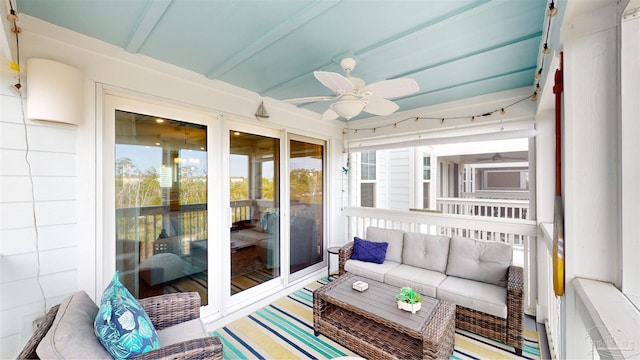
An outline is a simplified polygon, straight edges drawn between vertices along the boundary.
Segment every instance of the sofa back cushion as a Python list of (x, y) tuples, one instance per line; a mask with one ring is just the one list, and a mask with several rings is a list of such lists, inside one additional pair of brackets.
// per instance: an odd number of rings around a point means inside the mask
[(508, 269), (512, 261), (513, 251), (510, 245), (498, 242), (487, 241), (470, 239), (454, 235), (451, 239), (446, 275), (453, 276), (473, 280), (496, 285), (506, 287)]
[(401, 230), (387, 229), (375, 227), (368, 227), (366, 231), (366, 240), (376, 242), (386, 242), (389, 244), (386, 253), (385, 260), (389, 260), (398, 263), (402, 263), (403, 236), (404, 232)]
[(402, 259), (402, 263), (429, 270), (437, 271), (443, 273), (445, 272), (447, 265), (449, 251), (450, 239), (448, 236), (431, 235), (415, 232), (406, 232), (404, 235), (404, 242)]

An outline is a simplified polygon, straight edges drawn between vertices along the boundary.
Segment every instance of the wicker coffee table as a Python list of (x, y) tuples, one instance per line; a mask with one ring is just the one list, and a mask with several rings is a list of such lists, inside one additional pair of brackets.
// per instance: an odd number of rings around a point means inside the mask
[[(316, 336), (322, 334), (356, 352), (363, 357), (374, 359), (404, 358), (411, 359), (448, 359), (453, 352), (455, 324), (455, 305), (447, 302), (424, 296), (421, 310), (414, 314), (398, 309), (395, 299), (399, 288), (348, 273), (314, 291), (314, 330)], [(352, 289), (352, 284), (357, 280), (367, 281), (369, 288), (363, 292)]]

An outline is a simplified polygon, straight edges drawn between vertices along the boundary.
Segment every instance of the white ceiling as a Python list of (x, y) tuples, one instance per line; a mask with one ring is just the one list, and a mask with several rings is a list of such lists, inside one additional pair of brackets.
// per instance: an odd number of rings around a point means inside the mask
[[(320, 70), (343, 73), (338, 61), (345, 56), (354, 56), (358, 63), (352, 74), (369, 83), (409, 76), (419, 82), (420, 92), (394, 100), (402, 111), (507, 90), (535, 85), (534, 76), (539, 66), (539, 55), (546, 35), (545, 10), (549, 6), (546, 0), (342, 0), (90, 0), (15, 0), (17, 11), (112, 44), (132, 53), (147, 56), (278, 100), (333, 94), (313, 77), (313, 71)], [(321, 114), (331, 102), (299, 105)], [(361, 119), (371, 115), (363, 113), (354, 119)]]

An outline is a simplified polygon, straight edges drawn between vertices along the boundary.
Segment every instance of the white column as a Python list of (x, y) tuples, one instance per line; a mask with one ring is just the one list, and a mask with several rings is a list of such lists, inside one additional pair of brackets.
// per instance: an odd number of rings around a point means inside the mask
[(565, 269), (566, 291), (564, 300), (564, 344), (561, 358), (580, 358), (591, 357), (593, 351), (588, 334), (588, 327), (583, 324), (578, 312), (576, 295), (571, 280), (578, 276), (597, 280), (619, 283), (619, 197), (618, 154), (619, 92), (618, 19), (616, 1), (610, 1), (606, 6), (574, 16), (564, 22), (561, 38), (564, 57), (563, 174), (565, 252), (566, 256)]

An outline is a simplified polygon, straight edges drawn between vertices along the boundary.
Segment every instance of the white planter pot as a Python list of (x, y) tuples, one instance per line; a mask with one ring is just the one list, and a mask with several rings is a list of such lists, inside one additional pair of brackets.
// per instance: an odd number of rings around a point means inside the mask
[(411, 304), (405, 302), (399, 301), (398, 302), (398, 308), (403, 310), (411, 312), (413, 314), (414, 314), (421, 309), (421, 303)]

